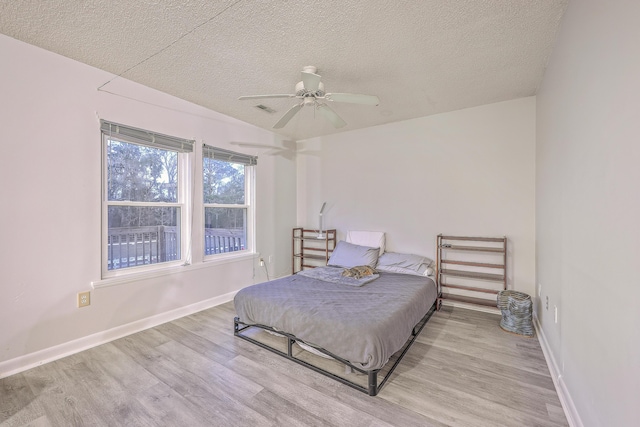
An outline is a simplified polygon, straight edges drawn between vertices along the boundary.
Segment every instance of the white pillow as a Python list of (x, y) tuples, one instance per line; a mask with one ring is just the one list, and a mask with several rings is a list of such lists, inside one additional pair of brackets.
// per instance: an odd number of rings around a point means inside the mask
[(345, 239), (347, 243), (352, 243), (358, 245), (370, 247), (374, 247), (379, 248), (379, 256), (383, 255), (385, 248), (385, 232), (369, 231), (348, 231)]
[(357, 266), (366, 265), (375, 268), (378, 261), (379, 248), (356, 245), (343, 241), (339, 241), (336, 246), (327, 264), (328, 266), (332, 266), (350, 268)]
[(390, 252), (386, 252), (379, 257), (376, 269), (382, 271), (387, 271), (405, 274), (422, 275), (428, 276), (433, 275), (433, 269), (430, 267), (434, 261), (424, 256)]
[(379, 266), (375, 268), (377, 271), (381, 271), (397, 273), (413, 275), (425, 276), (430, 277), (434, 276), (435, 270), (431, 266), (426, 268), (421, 274), (420, 271), (400, 267), (386, 266)]

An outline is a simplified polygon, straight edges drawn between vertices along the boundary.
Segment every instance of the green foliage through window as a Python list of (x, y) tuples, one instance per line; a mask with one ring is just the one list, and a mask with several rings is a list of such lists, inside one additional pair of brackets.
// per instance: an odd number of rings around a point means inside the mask
[(217, 254), (247, 249), (247, 211), (245, 190), (246, 186), (246, 165), (205, 157), (203, 161), (203, 198), (205, 207), (204, 216), (204, 247), (205, 255)]
[(107, 185), (107, 271), (130, 267), (178, 260), (181, 258), (180, 241), (180, 206), (166, 206), (161, 204), (178, 204), (178, 152), (172, 150), (131, 143), (108, 137), (106, 141)]
[[(183, 260), (183, 255), (192, 253), (192, 235), (185, 235), (184, 230), (203, 234), (205, 256), (249, 250), (254, 215), (250, 200), (253, 196), (253, 167), (258, 163), (255, 157), (203, 144), (202, 151), (194, 150), (194, 141), (178, 138), (124, 125), (101, 120), (103, 143), (103, 264), (102, 269), (104, 278), (117, 275), (116, 270)], [(203, 182), (202, 203), (193, 199), (194, 174), (198, 177), (201, 168)], [(189, 222), (198, 217), (191, 209), (203, 209), (204, 216), (199, 224)], [(202, 162), (192, 163), (202, 153)]]
[(204, 158), (203, 163), (204, 195), (204, 202), (215, 204), (245, 204), (245, 166), (224, 161), (208, 158)]
[(110, 139), (107, 144), (108, 172), (108, 201), (163, 202), (177, 202), (178, 198), (177, 189), (178, 160), (178, 152), (151, 147)]

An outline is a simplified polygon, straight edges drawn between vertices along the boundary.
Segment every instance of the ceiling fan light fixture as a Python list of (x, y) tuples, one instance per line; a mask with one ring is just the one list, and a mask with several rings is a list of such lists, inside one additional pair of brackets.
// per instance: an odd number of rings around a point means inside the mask
[(305, 96), (309, 96), (322, 97), (325, 93), (324, 88), (324, 84), (321, 82), (319, 82), (318, 87), (314, 92), (306, 88), (304, 82), (300, 80), (295, 87), (296, 95), (301, 97)]

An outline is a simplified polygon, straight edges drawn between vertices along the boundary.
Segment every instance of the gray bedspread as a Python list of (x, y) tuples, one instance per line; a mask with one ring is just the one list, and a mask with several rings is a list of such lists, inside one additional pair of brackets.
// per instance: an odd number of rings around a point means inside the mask
[(242, 323), (266, 325), (291, 334), (314, 346), (320, 347), (366, 370), (380, 369), (396, 351), (401, 349), (411, 334), (413, 328), (427, 312), (436, 299), (436, 285), (429, 277), (382, 272), (378, 279), (359, 287), (331, 283), (303, 276), (298, 274), (247, 287), (238, 292), (234, 300), (237, 315)]
[(374, 274), (357, 279), (353, 277), (346, 277), (342, 275), (344, 268), (328, 267), (319, 267), (301, 271), (296, 274), (302, 275), (307, 277), (338, 284), (352, 286), (361, 286), (375, 280), (379, 277), (379, 274)]

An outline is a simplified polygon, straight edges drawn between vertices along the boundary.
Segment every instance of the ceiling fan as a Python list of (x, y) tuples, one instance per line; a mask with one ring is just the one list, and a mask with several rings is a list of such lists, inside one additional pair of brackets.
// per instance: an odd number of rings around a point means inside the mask
[(283, 140), (283, 145), (253, 143), (249, 142), (229, 141), (230, 144), (242, 147), (258, 149), (265, 149), (269, 150), (265, 154), (269, 155), (278, 154), (284, 152), (295, 150), (295, 141)]
[(320, 75), (316, 74), (317, 68), (314, 66), (304, 66), (301, 75), (301, 81), (296, 84), (295, 89), (295, 94), (278, 94), (241, 96), (238, 100), (277, 98), (295, 98), (301, 101), (289, 109), (272, 128), (279, 129), (285, 126), (296, 114), (303, 106), (312, 106), (321, 114), (336, 128), (340, 128), (346, 125), (345, 121), (325, 103), (326, 101), (335, 102), (341, 102), (368, 105), (378, 105), (379, 101), (378, 97), (373, 95), (369, 95), (345, 93), (326, 93)]

